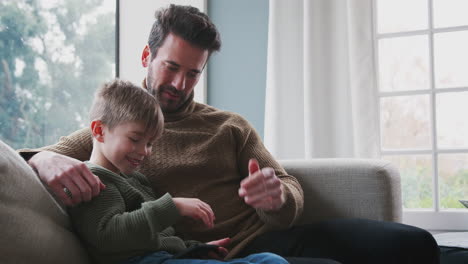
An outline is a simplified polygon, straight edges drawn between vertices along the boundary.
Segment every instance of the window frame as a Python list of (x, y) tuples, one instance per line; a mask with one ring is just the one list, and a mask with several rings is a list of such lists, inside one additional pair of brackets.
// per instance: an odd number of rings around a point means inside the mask
[[(436, 103), (436, 95), (445, 93), (468, 92), (468, 87), (440, 88), (435, 88), (434, 55), (434, 35), (438, 33), (468, 31), (468, 26), (462, 26), (439, 28), (435, 29), (433, 22), (433, 0), (428, 0), (428, 28), (423, 30), (415, 30), (402, 32), (388, 33), (378, 33), (377, 6), (379, 0), (372, 0), (373, 9), (372, 16), (373, 16), (374, 56), (377, 96), (376, 100), (379, 104), (378, 113), (379, 125), (381, 116), (380, 99), (398, 96), (429, 95), (431, 138), (431, 148), (425, 149), (387, 150), (382, 148), (382, 133), (380, 125), (378, 127), (380, 156), (386, 156), (416, 154), (421, 154), (430, 155), (432, 160), (432, 166), (433, 208), (427, 209), (403, 209), (403, 223), (412, 225), (431, 230), (461, 230), (468, 229), (468, 210), (448, 209), (441, 210), (439, 202), (438, 155), (443, 154), (468, 154), (468, 148), (452, 149), (437, 148)], [(419, 35), (428, 36), (429, 60), (429, 69), (430, 79), (429, 89), (406, 91), (398, 91), (384, 92), (380, 91), (379, 60), (379, 40), (383, 39), (400, 37), (419, 36)]]

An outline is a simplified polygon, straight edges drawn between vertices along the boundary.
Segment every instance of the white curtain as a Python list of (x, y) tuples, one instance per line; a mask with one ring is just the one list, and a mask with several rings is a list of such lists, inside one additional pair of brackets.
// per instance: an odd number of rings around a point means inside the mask
[(277, 159), (300, 159), (342, 157), (373, 158), (379, 156), (378, 105), (375, 76), (373, 41), (372, 0), (270, 0), (265, 125), (265, 145)]

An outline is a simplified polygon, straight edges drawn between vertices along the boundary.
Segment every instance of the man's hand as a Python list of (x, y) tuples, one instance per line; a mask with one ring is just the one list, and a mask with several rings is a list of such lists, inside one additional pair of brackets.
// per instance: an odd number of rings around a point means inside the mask
[(193, 219), (201, 220), (208, 228), (212, 228), (214, 226), (214, 222), (215, 218), (214, 213), (211, 208), (208, 204), (198, 199), (194, 198), (172, 198), (181, 215), (183, 216), (187, 216)]
[(47, 151), (43, 151), (34, 155), (28, 162), (31, 167), (36, 170), (40, 178), (66, 206), (72, 206), (80, 203), (83, 201), (90, 201), (92, 197), (97, 196), (101, 190), (105, 188), (104, 184), (100, 180), (100, 179), (91, 172), (83, 162), (57, 153)]
[(282, 207), (285, 202), (285, 196), (282, 184), (272, 168), (264, 168), (260, 170), (257, 160), (251, 159), (248, 166), (250, 175), (241, 182), (239, 192), (239, 196), (243, 198), (245, 202), (254, 208), (268, 211), (277, 210)]

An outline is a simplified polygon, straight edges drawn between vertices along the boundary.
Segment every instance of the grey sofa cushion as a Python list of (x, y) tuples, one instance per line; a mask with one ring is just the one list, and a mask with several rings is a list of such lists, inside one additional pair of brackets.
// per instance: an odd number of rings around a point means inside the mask
[(0, 244), (0, 263), (4, 264), (13, 263), (59, 263), (80, 264), (89, 263), (88, 256), (71, 230), (71, 224), (67, 215), (47, 191), (33, 171), (23, 159), (12, 149), (0, 140)]

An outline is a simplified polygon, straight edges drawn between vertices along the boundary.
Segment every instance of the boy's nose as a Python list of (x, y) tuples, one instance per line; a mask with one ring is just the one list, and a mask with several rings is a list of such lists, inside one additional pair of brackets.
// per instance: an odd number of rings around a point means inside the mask
[(143, 146), (138, 149), (138, 154), (143, 156), (145, 157), (149, 155), (151, 150), (150, 149), (150, 148), (146, 146)]

